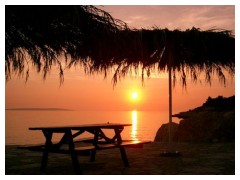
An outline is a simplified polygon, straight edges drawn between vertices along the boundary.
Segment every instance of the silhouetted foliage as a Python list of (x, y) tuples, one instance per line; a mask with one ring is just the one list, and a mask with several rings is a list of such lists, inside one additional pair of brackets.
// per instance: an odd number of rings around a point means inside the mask
[(212, 107), (220, 111), (234, 110), (235, 108), (235, 96), (233, 96), (226, 98), (222, 96), (217, 96), (219, 97), (215, 98), (208, 97), (207, 101), (203, 104), (203, 107)]

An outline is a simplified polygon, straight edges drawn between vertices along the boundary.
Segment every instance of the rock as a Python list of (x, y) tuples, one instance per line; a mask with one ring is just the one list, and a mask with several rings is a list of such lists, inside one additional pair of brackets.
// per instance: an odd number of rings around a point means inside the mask
[[(154, 141), (167, 142), (168, 142), (169, 138), (169, 123), (165, 124), (163, 124), (158, 130), (155, 137)], [(176, 132), (178, 128), (179, 124), (172, 122), (171, 131), (172, 129), (172, 131), (173, 136)], [(174, 135), (172, 138), (174, 139)]]
[[(234, 142), (235, 140), (235, 97), (225, 98), (220, 96), (215, 99), (208, 98), (207, 102), (203, 104), (203, 106), (194, 109), (186, 112), (182, 112), (173, 116), (178, 117), (184, 118), (182, 119), (179, 124), (173, 123), (172, 128), (172, 140), (176, 142)], [(156, 134), (155, 141), (168, 142), (168, 124), (163, 124), (159, 129)], [(220, 102), (223, 105), (219, 105)], [(223, 106), (224, 103), (227, 106)]]
[(181, 120), (175, 135), (176, 139), (174, 140), (179, 141), (202, 142), (223, 141), (232, 141), (236, 138), (234, 138), (235, 130), (234, 132), (235, 127), (235, 123), (234, 112), (230, 113), (231, 112), (199, 112), (192, 116), (187, 119)]

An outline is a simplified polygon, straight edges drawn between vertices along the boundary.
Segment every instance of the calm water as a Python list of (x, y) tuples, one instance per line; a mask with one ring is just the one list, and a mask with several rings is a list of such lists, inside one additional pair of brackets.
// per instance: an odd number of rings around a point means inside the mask
[[(5, 135), (6, 145), (16, 145), (44, 143), (44, 139), (43, 134), (39, 131), (32, 131), (28, 130), (29, 127), (46, 126), (78, 125), (81, 124), (110, 123), (130, 123), (133, 125), (127, 128), (126, 126), (122, 134), (123, 139), (130, 139), (153, 140), (159, 127), (164, 123), (168, 123), (168, 112), (146, 111), (44, 111), (12, 110), (7, 110), (6, 112)], [(57, 140), (63, 136), (59, 134), (54, 136), (53, 137), (53, 141)], [(91, 137), (91, 134), (86, 133), (81, 136), (84, 137)], [(109, 130), (104, 132), (109, 135), (114, 133)], [(174, 122), (178, 122), (178, 119), (173, 119)]]

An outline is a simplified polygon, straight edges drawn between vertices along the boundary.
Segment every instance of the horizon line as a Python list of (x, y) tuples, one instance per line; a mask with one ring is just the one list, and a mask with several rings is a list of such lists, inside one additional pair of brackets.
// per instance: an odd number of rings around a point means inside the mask
[(167, 111), (167, 108), (166, 110), (162, 109), (136, 109), (138, 108), (130, 109), (74, 109), (58, 108), (5, 108), (6, 111)]
[(58, 108), (7, 108), (4, 110), (21, 110), (19, 111), (23, 110), (21, 111), (28, 110), (43, 111), (75, 111), (72, 109)]

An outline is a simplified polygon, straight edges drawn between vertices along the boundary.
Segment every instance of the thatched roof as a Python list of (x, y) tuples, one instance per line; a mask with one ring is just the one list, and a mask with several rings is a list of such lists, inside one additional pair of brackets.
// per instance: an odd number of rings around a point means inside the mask
[(215, 30), (201, 31), (200, 29), (194, 28), (185, 31), (175, 30), (171, 31), (167, 29), (129, 29), (125, 23), (119, 20), (114, 19), (107, 13), (93, 6), (6, 6), (6, 56), (5, 60), (6, 74), (6, 80), (10, 79), (12, 73), (15, 72), (21, 75), (25, 73), (28, 78), (28, 65), (29, 61), (34, 64), (39, 72), (44, 72), (44, 78), (51, 69), (52, 64), (59, 64), (59, 69), (60, 77), (63, 78), (63, 63), (59, 59), (60, 56), (65, 55), (67, 67), (79, 64), (83, 65), (86, 71), (90, 73), (101, 72), (107, 74), (108, 70), (114, 68), (115, 72), (112, 82), (116, 83), (119, 78), (124, 76), (133, 69), (137, 71), (139, 67), (142, 68), (142, 75), (144, 72), (150, 75), (152, 69), (156, 68), (160, 71), (165, 71), (170, 69), (181, 74), (183, 85), (186, 83), (186, 73), (190, 74), (192, 79), (196, 80), (200, 71), (205, 71), (207, 82), (211, 82), (211, 76), (213, 72), (217, 72), (218, 77), (225, 82), (225, 77), (223, 73), (223, 69), (227, 69), (230, 74), (234, 75), (235, 67), (235, 39), (229, 31), (221, 31)]
[(6, 46), (5, 55), (6, 79), (11, 78), (11, 73), (16, 72), (20, 75), (26, 71), (28, 74), (28, 67), (25, 63), (29, 63), (28, 60), (36, 66), (38, 71), (44, 71), (44, 77), (51, 68), (52, 64), (59, 64), (61, 78), (62, 76), (62, 71), (61, 62), (59, 62), (59, 56), (63, 55), (69, 58), (69, 62), (77, 60), (81, 61), (83, 63), (89, 63), (88, 61), (93, 55), (96, 56), (101, 49), (98, 43), (105, 40), (104, 38), (110, 39), (111, 35), (112, 34), (126, 26), (122, 21), (114, 19), (107, 13), (92, 6), (6, 6), (6, 34), (5, 32)]
[(217, 72), (218, 77), (225, 82), (225, 77), (223, 73), (223, 69), (227, 69), (229, 73), (233, 75), (235, 70), (235, 40), (229, 31), (220, 31), (214, 30), (202, 31), (199, 29), (193, 28), (185, 31), (175, 30), (171, 31), (167, 29), (139, 30), (135, 30), (122, 32), (123, 34), (127, 34), (128, 43), (124, 45), (124, 49), (122, 53), (122, 59), (125, 59), (124, 64), (122, 61), (123, 75), (128, 66), (141, 64), (142, 66), (148, 73), (157, 65), (158, 70), (163, 71), (171, 69), (174, 72), (180, 72), (183, 84), (185, 85), (186, 81), (186, 73), (190, 74), (193, 80), (197, 80), (199, 72), (205, 72), (207, 82), (211, 83), (211, 76), (213, 72)]

